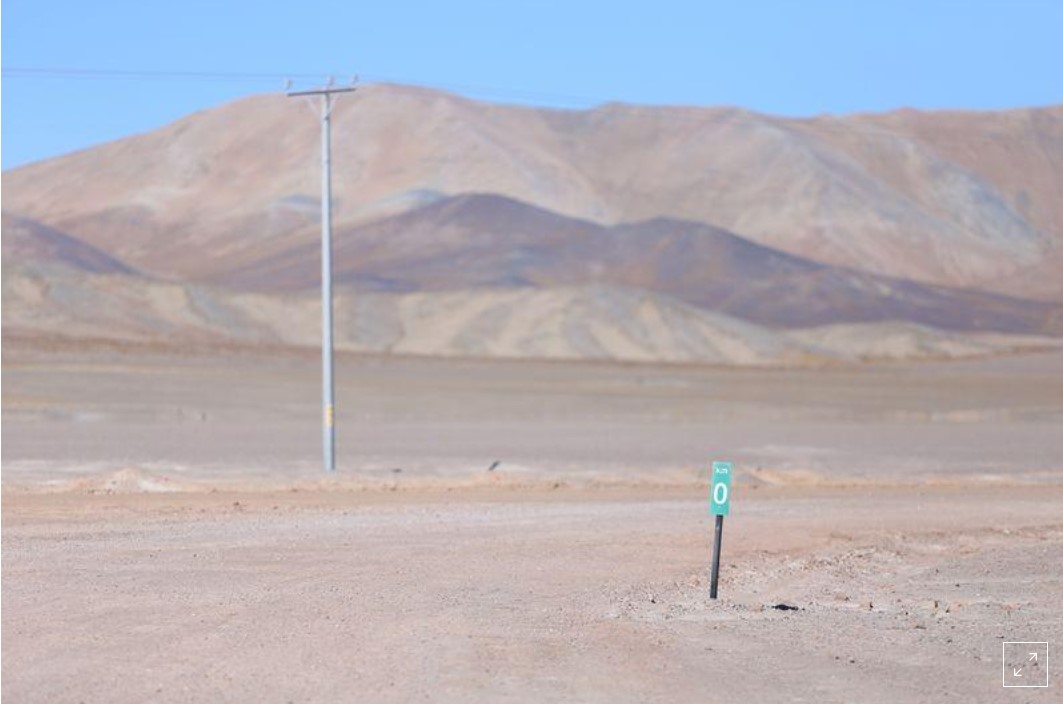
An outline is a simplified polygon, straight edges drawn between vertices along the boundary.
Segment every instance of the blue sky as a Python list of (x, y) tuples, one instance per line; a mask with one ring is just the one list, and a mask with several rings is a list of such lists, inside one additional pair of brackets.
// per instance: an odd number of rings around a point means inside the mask
[[(5, 0), (2, 21), (2, 166), (8, 168), (159, 126), (186, 114), (249, 94), (282, 89), (281, 76), (291, 74), (360, 74), (364, 80), (388, 80), (433, 85), (489, 100), (582, 108), (603, 101), (740, 106), (786, 116), (884, 110), (900, 107), (993, 109), (1063, 102), (1063, 0), (960, 1), (902, 0), (671, 2), (524, 2), (520, 0), (424, 2), (259, 2)], [(139, 71), (277, 74), (277, 78), (127, 78), (24, 75), (17, 70), (43, 68)]]

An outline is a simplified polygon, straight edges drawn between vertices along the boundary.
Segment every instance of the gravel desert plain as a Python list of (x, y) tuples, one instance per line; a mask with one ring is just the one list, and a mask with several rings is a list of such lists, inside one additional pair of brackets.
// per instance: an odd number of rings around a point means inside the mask
[[(342, 356), (338, 362), (338, 472), (327, 477), (319, 467), (318, 358), (307, 351), (5, 344), (3, 375), (3, 695), (7, 701), (693, 701), (940, 702), (1058, 701), (1058, 681), (1047, 689), (1002, 689), (1003, 641), (1058, 641), (1063, 632), (1063, 433), (1063, 355), (1054, 352), (974, 360), (812, 369), (774, 369)], [(708, 463), (721, 458), (736, 462), (735, 497), (725, 526), (720, 599), (707, 598), (712, 525), (707, 498)]]

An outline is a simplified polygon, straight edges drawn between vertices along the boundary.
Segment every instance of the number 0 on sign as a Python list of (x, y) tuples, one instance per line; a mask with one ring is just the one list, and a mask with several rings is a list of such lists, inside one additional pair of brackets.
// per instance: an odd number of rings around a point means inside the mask
[(713, 471), (712, 476), (710, 500), (710, 508), (713, 515), (723, 516), (729, 514), (732, 468), (732, 464), (728, 462), (713, 462), (712, 467)]

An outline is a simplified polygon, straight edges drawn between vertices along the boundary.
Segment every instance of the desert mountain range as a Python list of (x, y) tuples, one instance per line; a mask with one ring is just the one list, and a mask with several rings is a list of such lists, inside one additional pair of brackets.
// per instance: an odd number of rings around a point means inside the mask
[[(338, 104), (334, 117), (334, 213), (338, 340), (346, 348), (387, 352), (761, 363), (885, 357), (950, 356), (1055, 344), (1063, 334), (1063, 106), (988, 113), (898, 111), (886, 114), (788, 120), (735, 109), (607, 105), (582, 112), (494, 105), (426, 89), (371, 84)], [(4, 333), (120, 338), (221, 339), (315, 344), (318, 324), (318, 122), (307, 106), (281, 96), (256, 96), (186, 117), (164, 128), (3, 173)]]

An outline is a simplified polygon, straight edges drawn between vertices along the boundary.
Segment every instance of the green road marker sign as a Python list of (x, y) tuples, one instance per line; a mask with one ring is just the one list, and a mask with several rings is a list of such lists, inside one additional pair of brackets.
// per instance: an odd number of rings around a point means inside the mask
[(712, 462), (713, 468), (710, 497), (710, 509), (712, 514), (718, 516), (725, 516), (729, 514), (731, 488), (732, 462)]
[(715, 517), (715, 532), (711, 567), (710, 598), (717, 599), (719, 568), (722, 544), (722, 535), (724, 516), (729, 514), (731, 491), (731, 479), (733, 471), (732, 462), (712, 462), (713, 471), (710, 492), (710, 511)]

